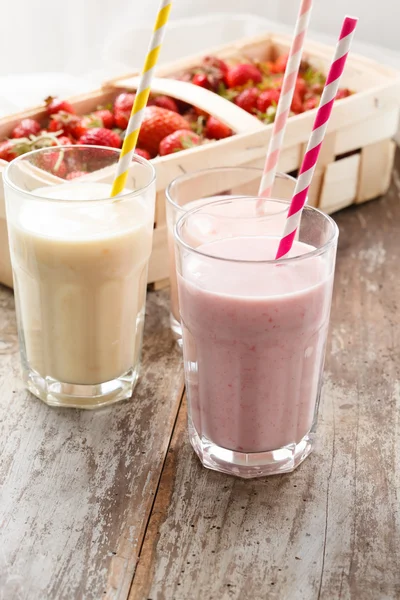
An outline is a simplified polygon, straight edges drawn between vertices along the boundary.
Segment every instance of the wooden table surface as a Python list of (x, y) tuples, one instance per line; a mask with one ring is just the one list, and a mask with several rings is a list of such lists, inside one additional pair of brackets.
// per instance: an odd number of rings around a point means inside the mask
[(6, 600), (226, 600), (287, 600), (342, 599), (375, 600), (400, 598), (400, 435), (400, 154), (390, 190), (383, 199), (337, 213), (340, 239), (323, 396), (320, 408), (318, 449), (292, 474), (247, 481), (204, 470), (188, 444), (181, 358), (168, 327), (168, 292), (149, 293), (142, 376), (133, 400), (96, 412), (49, 408), (25, 392), (19, 377), (19, 361), (13, 297), (9, 289), (0, 289), (0, 598)]

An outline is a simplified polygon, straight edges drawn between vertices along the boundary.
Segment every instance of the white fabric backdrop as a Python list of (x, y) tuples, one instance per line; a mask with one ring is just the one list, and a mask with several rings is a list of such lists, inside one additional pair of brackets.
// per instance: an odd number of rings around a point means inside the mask
[[(49, 94), (67, 96), (85, 92), (92, 89), (108, 78), (128, 72), (142, 64), (159, 0), (0, 0), (0, 117), (39, 103)], [(173, 0), (172, 18), (160, 58), (160, 62), (203, 50), (209, 47), (265, 31), (285, 31), (291, 34), (300, 0)], [(376, 12), (376, 3), (369, 0), (315, 0), (309, 37), (333, 45), (344, 13), (359, 15), (360, 21), (353, 50), (400, 70), (400, 39), (397, 32), (400, 19), (400, 0), (379, 0), (380, 12)], [(182, 20), (188, 19), (192, 22), (183, 26)]]
[[(152, 22), (159, 0), (0, 0), (0, 57), (0, 75), (38, 71), (62, 71), (75, 74), (85, 74), (98, 68), (102, 51), (109, 37), (133, 27), (139, 22)], [(312, 29), (321, 33), (335, 35), (344, 14), (349, 13), (361, 16), (356, 40), (376, 44), (400, 51), (400, 37), (398, 31), (400, 20), (400, 0), (380, 0), (379, 4), (371, 0), (315, 0), (311, 25)], [(174, 19), (216, 12), (246, 12), (270, 19), (293, 24), (299, 0), (174, 0), (172, 15)]]

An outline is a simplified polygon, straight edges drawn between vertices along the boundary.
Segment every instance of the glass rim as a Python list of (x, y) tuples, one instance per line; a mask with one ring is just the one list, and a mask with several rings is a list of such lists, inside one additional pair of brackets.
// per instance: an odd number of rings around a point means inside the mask
[[(97, 198), (86, 200), (69, 200), (45, 197), (35, 194), (35, 190), (31, 191), (25, 190), (13, 182), (9, 172), (17, 162), (22, 162), (33, 155), (48, 151), (60, 152), (66, 149), (71, 150), (77, 149), (82, 150), (89, 150), (93, 149), (97, 150), (112, 151), (120, 156), (122, 150), (118, 148), (114, 148), (106, 146), (76, 144), (42, 148), (25, 153), (15, 158), (8, 164), (3, 173), (3, 183), (18, 193), (32, 200), (44, 202), (65, 203), (71, 204), (88, 203), (101, 203), (114, 201), (118, 197)], [(149, 182), (145, 185), (139, 188), (120, 195), (118, 198), (128, 199), (141, 194), (150, 188), (155, 181), (156, 177), (156, 171), (154, 166), (146, 159), (135, 153), (134, 153), (131, 160), (140, 164), (145, 167), (150, 169), (151, 174)], [(61, 185), (64, 183), (74, 185), (74, 179), (70, 180), (62, 180), (58, 183), (50, 184), (41, 188)]]
[[(187, 250), (200, 256), (224, 262), (240, 264), (268, 264), (272, 265), (277, 264), (281, 265), (299, 262), (324, 254), (337, 242), (339, 231), (338, 227), (334, 220), (328, 215), (316, 208), (311, 206), (304, 206), (303, 210), (317, 214), (330, 224), (332, 232), (328, 240), (318, 248), (301, 255), (291, 257), (265, 260), (265, 259), (256, 260), (252, 259), (232, 259), (213, 255), (193, 247), (182, 239), (180, 232), (185, 220), (189, 219), (192, 215), (208, 206), (227, 203), (237, 200), (241, 200), (254, 201), (260, 198), (256, 196), (249, 197), (247, 196), (238, 196), (236, 197), (207, 203), (183, 213), (176, 223), (173, 230), (175, 242)], [(287, 207), (289, 203), (278, 199), (268, 198), (267, 201), (276, 203), (283, 204)], [(276, 237), (278, 242), (282, 237)]]
[[(263, 171), (263, 168), (259, 167), (239, 166), (232, 166), (210, 167), (180, 174), (169, 183), (165, 191), (167, 202), (176, 209), (186, 212), (184, 208), (185, 205), (180, 205), (173, 200), (171, 192), (173, 187), (179, 182), (192, 177), (211, 172), (222, 171), (228, 172), (229, 171), (253, 171), (262, 175)], [(277, 178), (284, 178), (296, 182), (296, 178), (286, 173), (280, 172), (275, 173)], [(245, 197), (254, 198), (255, 196), (252, 195), (248, 196), (239, 196), (244, 198)]]

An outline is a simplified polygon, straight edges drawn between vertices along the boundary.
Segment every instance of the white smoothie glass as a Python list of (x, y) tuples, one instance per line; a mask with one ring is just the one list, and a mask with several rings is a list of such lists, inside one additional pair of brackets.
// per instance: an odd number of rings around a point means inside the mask
[(143, 333), (148, 263), (152, 246), (155, 200), (155, 170), (149, 162), (135, 155), (130, 168), (125, 191), (117, 199), (109, 197), (120, 150), (91, 146), (63, 146), (43, 149), (23, 155), (10, 163), (4, 174), (4, 184), (23, 377), (28, 389), (48, 405), (92, 409), (130, 398), (138, 377)]
[[(173, 231), (176, 223), (185, 212), (195, 207), (213, 200), (219, 200), (239, 196), (254, 197), (258, 192), (263, 171), (261, 168), (240, 166), (238, 167), (222, 167), (210, 168), (184, 174), (173, 180), (167, 188), (166, 193), (166, 203), (169, 255), (170, 297), (170, 319), (171, 327), (179, 343), (181, 343), (182, 330), (180, 320), (175, 261), (174, 236)], [(273, 191), (274, 197), (289, 201), (293, 194), (296, 180), (288, 174), (278, 173), (275, 180)], [(278, 205), (274, 208), (282, 213), (282, 218), (273, 222), (282, 229), (286, 214), (283, 208)]]
[(300, 228), (288, 257), (277, 261), (275, 257), (279, 241), (276, 230), (282, 216), (278, 209), (289, 205), (276, 200), (265, 200), (261, 216), (258, 198), (226, 199), (197, 207), (183, 214), (175, 228), (178, 289), (183, 333), (183, 349), (188, 409), (189, 438), (204, 467), (246, 478), (262, 476), (292, 471), (307, 457), (313, 447), (331, 303), (338, 230), (332, 219), (316, 209), (308, 207), (304, 209)]

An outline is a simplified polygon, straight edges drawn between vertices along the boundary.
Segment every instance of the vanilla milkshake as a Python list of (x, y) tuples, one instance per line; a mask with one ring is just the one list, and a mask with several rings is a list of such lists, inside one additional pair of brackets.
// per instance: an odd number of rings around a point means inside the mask
[[(19, 202), (18, 192), (10, 188), (7, 195), (8, 226), (24, 369), (29, 389), (52, 404), (92, 407), (129, 396), (138, 373), (143, 330), (148, 261), (151, 253), (154, 211), (154, 196), (126, 191), (119, 201), (110, 200), (111, 184), (76, 181), (36, 188), (33, 195)], [(121, 378), (133, 385), (120, 383)]]

